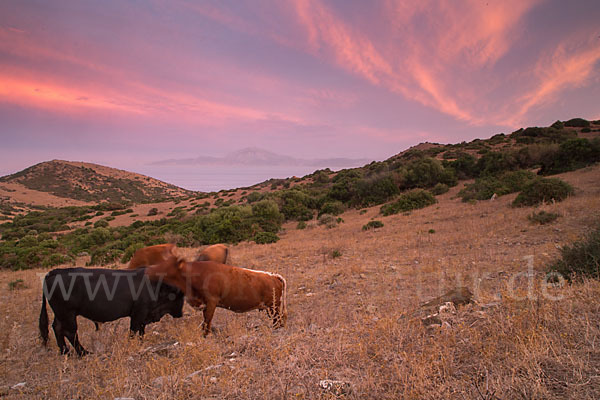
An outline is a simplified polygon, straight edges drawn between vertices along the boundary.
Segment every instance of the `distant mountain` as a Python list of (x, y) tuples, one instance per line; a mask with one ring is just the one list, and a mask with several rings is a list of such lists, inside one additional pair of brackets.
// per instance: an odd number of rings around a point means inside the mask
[(176, 159), (162, 160), (151, 163), (151, 165), (217, 165), (230, 166), (234, 165), (245, 166), (308, 166), (317, 168), (322, 167), (339, 168), (360, 166), (372, 161), (367, 159), (335, 158), (326, 158), (304, 159), (278, 154), (259, 148), (253, 147), (249, 147), (230, 153), (223, 157), (204, 156), (200, 156), (196, 158)]
[(0, 177), (0, 184), (9, 184), (21, 186), (32, 191), (31, 197), (35, 197), (35, 192), (49, 193), (57, 197), (85, 202), (116, 201), (149, 202), (172, 197), (189, 196), (192, 192), (164, 182), (139, 174), (90, 163), (53, 160), (34, 165), (14, 174)]

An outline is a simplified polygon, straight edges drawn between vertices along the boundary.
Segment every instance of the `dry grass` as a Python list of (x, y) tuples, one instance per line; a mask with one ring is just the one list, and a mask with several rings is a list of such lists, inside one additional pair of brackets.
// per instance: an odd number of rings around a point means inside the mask
[[(219, 308), (212, 323), (218, 331), (204, 340), (200, 333), (201, 314), (188, 309), (188, 316), (176, 321), (168, 317), (149, 327), (143, 341), (127, 338), (128, 320), (106, 324), (96, 333), (91, 322), (80, 318), (80, 341), (95, 354), (80, 359), (60, 356), (53, 337), (47, 350), (39, 345), (37, 326), (41, 295), (40, 270), (0, 273), (0, 394), (10, 398), (104, 398), (130, 397), (138, 399), (265, 399), (334, 398), (317, 387), (320, 379), (339, 379), (352, 383), (352, 393), (346, 398), (485, 399), (583, 399), (600, 398), (600, 283), (596, 281), (550, 289), (542, 285), (543, 269), (558, 253), (557, 246), (577, 239), (600, 215), (600, 166), (561, 176), (577, 188), (577, 196), (539, 208), (562, 215), (551, 225), (531, 225), (526, 218), (532, 208), (511, 209), (512, 195), (472, 205), (453, 198), (459, 187), (440, 197), (440, 203), (409, 215), (377, 216), (378, 206), (361, 215), (355, 210), (342, 215), (346, 222), (331, 230), (316, 225), (297, 231), (294, 223), (287, 224), (281, 241), (271, 245), (241, 244), (232, 248), (231, 264), (279, 272), (288, 279), (288, 327), (273, 332), (264, 313), (235, 314)], [(470, 305), (459, 309), (451, 328), (427, 329), (420, 322), (419, 304), (457, 285), (467, 285), (475, 294), (480, 304), (497, 303), (487, 308)], [(170, 340), (181, 343), (167, 355), (143, 353), (144, 348)], [(381, 230), (361, 231), (362, 226), (375, 216), (386, 224)], [(23, 278), (28, 288), (9, 291), (8, 283)], [(533, 269), (528, 272), (527, 256), (533, 256)], [(198, 249), (180, 249), (189, 256)], [(27, 382), (22, 388), (9, 388), (20, 382)], [(331, 256), (336, 249), (342, 256)]]

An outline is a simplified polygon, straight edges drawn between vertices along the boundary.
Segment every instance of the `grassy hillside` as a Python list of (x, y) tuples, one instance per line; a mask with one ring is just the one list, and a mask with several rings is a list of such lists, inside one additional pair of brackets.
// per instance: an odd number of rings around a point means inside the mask
[(57, 160), (43, 162), (11, 175), (0, 178), (0, 183), (19, 183), (30, 189), (42, 192), (47, 192), (59, 197), (96, 202), (104, 201), (119, 202), (150, 202), (173, 197), (190, 195), (191, 192), (163, 182), (141, 175), (88, 163), (77, 163)]
[[(161, 207), (104, 203), (99, 206), (72, 207), (42, 211), (14, 217), (11, 222), (0, 225), (0, 268), (18, 269), (58, 265), (84, 252), (91, 254), (93, 264), (108, 264), (128, 259), (137, 248), (156, 243), (172, 242), (182, 246), (195, 246), (220, 242), (235, 243), (251, 240), (261, 244), (278, 241), (277, 234), (283, 221), (299, 221), (298, 228), (310, 220), (330, 228), (344, 222), (343, 214), (350, 210), (378, 206), (382, 216), (408, 212), (435, 204), (436, 198), (462, 182), (468, 182), (457, 194), (466, 203), (519, 192), (513, 206), (531, 206), (546, 202), (558, 202), (573, 194), (573, 188), (558, 179), (545, 176), (582, 168), (600, 161), (600, 123), (576, 119), (544, 128), (534, 127), (518, 130), (509, 135), (496, 135), (488, 139), (452, 145), (422, 144), (382, 162), (373, 162), (363, 167), (338, 171), (320, 170), (301, 178), (273, 181), (254, 186), (206, 194), (184, 192), (188, 195)], [(75, 163), (53, 162), (38, 165), (11, 176), (9, 180), (41, 184), (42, 178), (47, 175), (46, 190), (56, 181), (59, 188), (79, 191), (73, 196), (101, 196), (108, 187), (112, 193), (123, 185), (127, 187), (127, 195), (140, 199), (145, 195), (163, 190), (166, 184), (133, 174), (98, 166), (93, 171), (89, 167)], [(94, 178), (73, 178), (78, 174), (93, 174)]]
[[(296, 229), (297, 222), (285, 222), (278, 243), (263, 245), (246, 242), (231, 247), (231, 264), (278, 272), (287, 277), (289, 320), (286, 328), (273, 332), (265, 315), (256, 311), (240, 315), (218, 308), (213, 323), (217, 331), (204, 340), (200, 334), (201, 313), (187, 309), (185, 318), (174, 320), (169, 317), (148, 327), (144, 340), (128, 339), (128, 319), (104, 325), (98, 333), (90, 321), (79, 319), (79, 339), (93, 354), (82, 359), (60, 357), (52, 333), (48, 349), (41, 348), (37, 328), (41, 294), (40, 279), (48, 270), (0, 271), (0, 374), (0, 394), (7, 398), (112, 398), (329, 399), (336, 397), (318, 387), (321, 379), (339, 379), (352, 385), (348, 399), (595, 399), (600, 397), (600, 308), (600, 284), (593, 279), (562, 286), (545, 285), (546, 268), (560, 255), (558, 248), (582, 237), (600, 218), (600, 166), (594, 166), (557, 176), (575, 188), (576, 194), (559, 203), (547, 203), (538, 207), (511, 207), (516, 194), (508, 194), (493, 201), (463, 202), (456, 196), (462, 184), (437, 197), (437, 204), (405, 214), (382, 216), (378, 206), (344, 212), (344, 221), (329, 228), (312, 219), (305, 229)], [(421, 319), (432, 311), (420, 308), (420, 304), (460, 284), (474, 292), (478, 304), (459, 307), (442, 326), (425, 327)], [(559, 215), (553, 223), (537, 224), (527, 219), (535, 211)], [(178, 342), (170, 350), (154, 353), (147, 348), (168, 342)], [(374, 220), (383, 221), (384, 227), (365, 230), (361, 227)], [(190, 258), (199, 248), (180, 249)]]

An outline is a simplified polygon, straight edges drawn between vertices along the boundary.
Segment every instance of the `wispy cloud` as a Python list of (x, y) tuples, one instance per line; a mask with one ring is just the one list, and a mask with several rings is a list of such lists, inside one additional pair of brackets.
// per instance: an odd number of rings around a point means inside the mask
[(535, 84), (533, 88), (523, 95), (519, 100), (520, 107), (514, 118), (516, 124), (522, 121), (523, 117), (533, 108), (553, 102), (561, 91), (580, 87), (586, 84), (594, 74), (598, 72), (597, 68), (600, 60), (600, 48), (597, 43), (596, 34), (585, 41), (569, 39), (559, 44), (553, 53), (540, 59), (534, 69)]

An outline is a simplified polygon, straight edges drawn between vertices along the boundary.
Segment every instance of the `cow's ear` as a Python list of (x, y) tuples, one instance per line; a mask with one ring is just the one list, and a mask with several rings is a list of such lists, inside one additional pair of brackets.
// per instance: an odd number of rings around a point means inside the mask
[(183, 270), (183, 268), (185, 264), (185, 260), (183, 259), (179, 259), (177, 262), (177, 267), (179, 270)]

